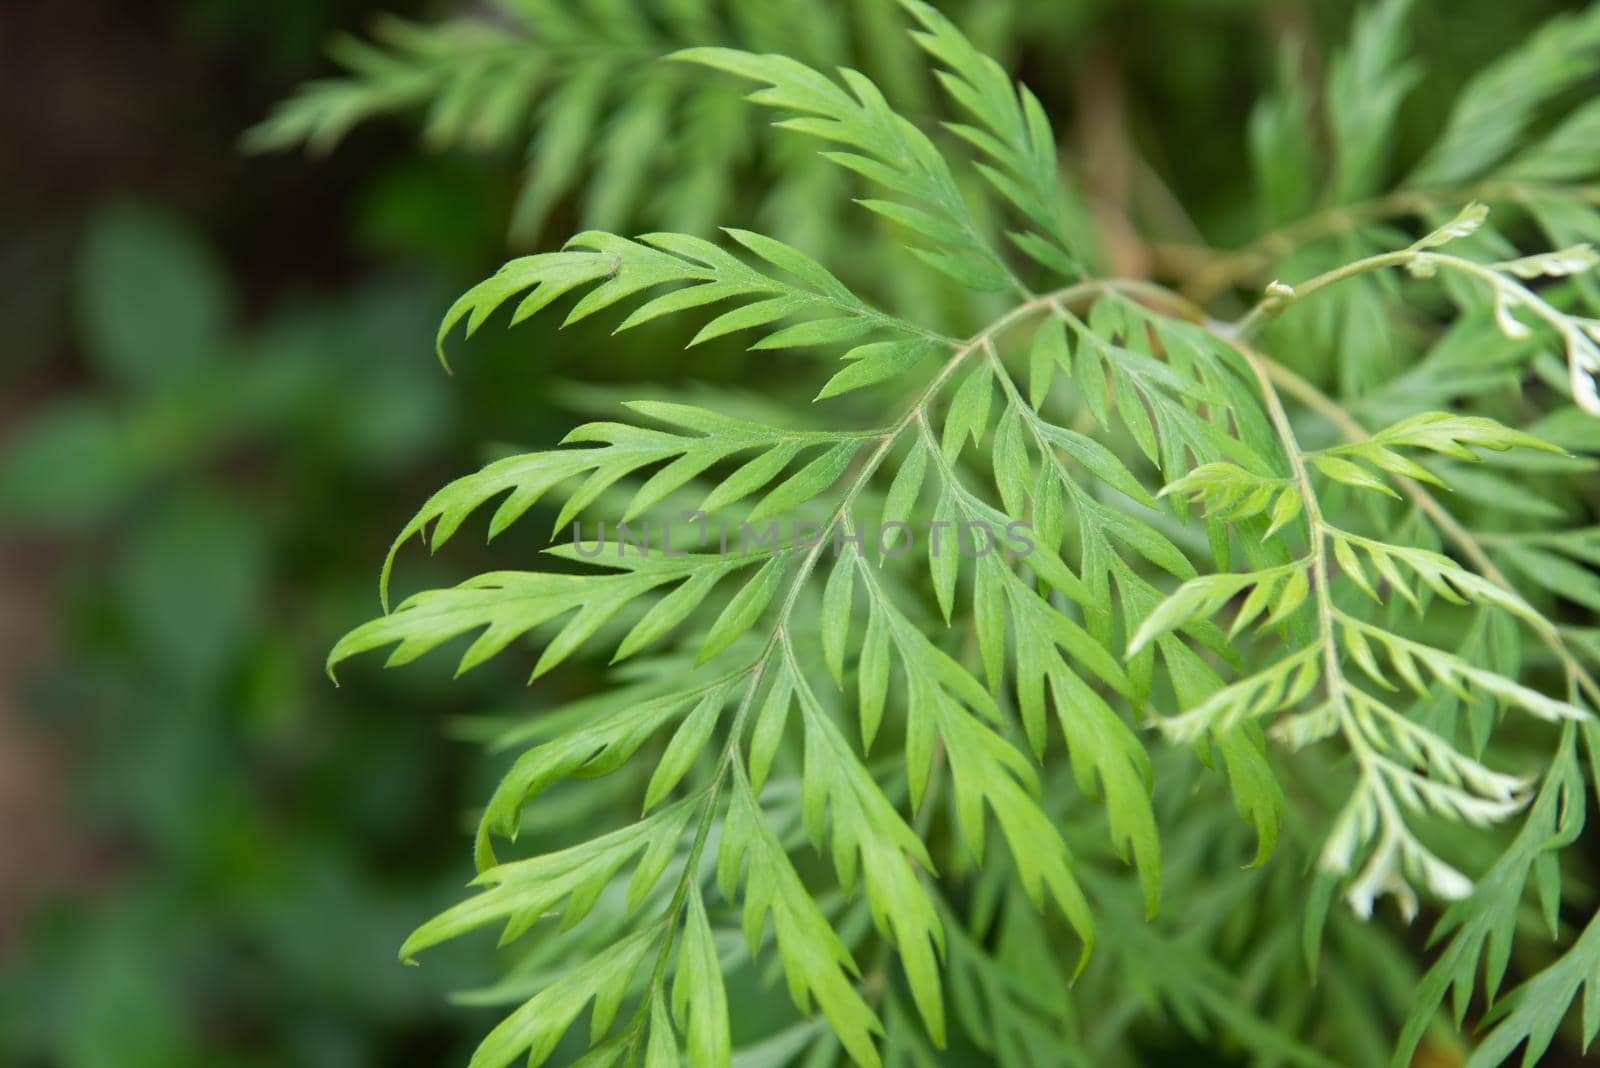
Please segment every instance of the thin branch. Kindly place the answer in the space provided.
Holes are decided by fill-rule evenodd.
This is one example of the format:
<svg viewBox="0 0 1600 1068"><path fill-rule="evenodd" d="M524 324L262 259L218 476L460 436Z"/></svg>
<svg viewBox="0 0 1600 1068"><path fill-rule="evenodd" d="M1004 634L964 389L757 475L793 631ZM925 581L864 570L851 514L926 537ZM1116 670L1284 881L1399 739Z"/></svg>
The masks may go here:
<svg viewBox="0 0 1600 1068"><path fill-rule="evenodd" d="M1253 364L1261 369L1274 385L1326 418L1351 442L1359 442L1371 436L1366 429L1348 410L1297 373L1253 349L1241 339L1233 338L1230 343ZM1520 597L1520 592L1492 560L1479 539L1439 502L1427 488L1410 478L1399 476L1392 480L1462 553L1480 574L1503 589ZM1573 681L1580 687L1594 706L1600 709L1600 686L1560 637L1559 632L1537 628L1541 639L1556 656Z"/></svg>
<svg viewBox="0 0 1600 1068"><path fill-rule="evenodd" d="M1422 215L1439 209L1459 206L1474 200L1524 202L1538 195L1569 197L1600 206L1600 191L1590 186L1551 185L1495 181L1475 185L1428 191L1403 190L1380 198L1321 211L1264 234L1240 249L1224 251L1189 245L1152 245L1149 250L1159 266L1188 279L1179 288L1183 296L1197 303L1207 303L1226 289L1260 281L1276 260L1312 242L1368 224L1398 218Z"/></svg>

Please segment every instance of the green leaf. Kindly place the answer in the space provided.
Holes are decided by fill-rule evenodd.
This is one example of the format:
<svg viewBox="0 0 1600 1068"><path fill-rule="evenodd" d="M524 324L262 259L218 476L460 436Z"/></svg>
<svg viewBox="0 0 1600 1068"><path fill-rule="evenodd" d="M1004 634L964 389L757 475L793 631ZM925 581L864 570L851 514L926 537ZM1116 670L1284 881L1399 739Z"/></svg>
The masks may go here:
<svg viewBox="0 0 1600 1068"><path fill-rule="evenodd" d="M84 343L96 367L114 382L143 392L171 391L224 360L233 300L215 256L179 218L149 207L124 203L104 207L89 220L79 272Z"/></svg>
<svg viewBox="0 0 1600 1068"><path fill-rule="evenodd" d="M712 490L700 505L700 510L707 513L715 513L741 500L767 485L785 469L802 448L799 443L787 442L770 448L738 468Z"/></svg>
<svg viewBox="0 0 1600 1068"><path fill-rule="evenodd" d="M880 342L856 348L847 353L845 358L853 362L834 375L816 396L817 401L880 383L899 376L918 364L936 348L935 343L927 341L900 341L896 342Z"/></svg>
<svg viewBox="0 0 1600 1068"><path fill-rule="evenodd" d="M1017 245L1044 265L1071 278L1083 273L1077 264L1082 254L1071 231L1071 215L1082 212L1081 205L1069 204L1060 172L1055 138L1043 107L1026 87L1015 85L995 60L977 50L955 25L934 7L919 0L902 0L902 4L925 29L912 35L925 50L949 69L939 72L939 80L952 97L981 124L977 127L954 123L950 127L998 166L978 165L978 170L1037 231L1017 240Z"/></svg>
<svg viewBox="0 0 1600 1068"><path fill-rule="evenodd" d="M1502 171L1508 179L1523 181L1556 183L1580 180L1600 171L1600 101L1589 101L1578 108L1542 139L1519 153Z"/></svg>
<svg viewBox="0 0 1600 1068"><path fill-rule="evenodd" d="M843 669L845 648L850 630L855 559L853 555L841 553L835 563L824 590L821 621L821 637L825 658L836 683L843 687Z"/></svg>
<svg viewBox="0 0 1600 1068"><path fill-rule="evenodd" d="M1536 1065L1551 1046L1557 1031L1580 990L1585 992L1581 1013L1582 1025L1581 1047L1586 1052L1600 1029L1600 916L1591 919L1575 943L1556 962L1540 972L1495 1005L1489 1016L1495 1025L1467 1062L1467 1068L1491 1068L1504 1062L1520 1046L1525 1044L1523 1065Z"/></svg>
<svg viewBox="0 0 1600 1068"><path fill-rule="evenodd" d="M755 788L760 789L765 783L782 738L793 693L793 684L785 672L771 687L756 721L750 744L750 777Z"/></svg>
<svg viewBox="0 0 1600 1068"><path fill-rule="evenodd" d="M987 362L979 362L966 377L956 391L945 419L942 440L942 448L947 460L953 460L960 452L968 435L976 445L980 443L987 426L993 393L993 373Z"/></svg>
<svg viewBox="0 0 1600 1068"><path fill-rule="evenodd" d="M1094 439L1064 428L1046 425L1041 430L1052 445L1060 449L1106 484L1134 501L1147 507L1155 507L1155 500L1116 454Z"/></svg>
<svg viewBox="0 0 1600 1068"><path fill-rule="evenodd" d="M1044 321L1035 334L1030 352L1029 373L1029 401L1036 410L1040 408L1048 394L1053 374L1058 368L1070 372L1071 363L1065 324L1059 317L1051 316Z"/></svg>
<svg viewBox="0 0 1600 1068"><path fill-rule="evenodd" d="M885 502L880 530L880 541L883 552L887 553L895 548L903 536L910 537L896 524L909 526L908 521L919 497L926 469L928 455L926 446L919 439L911 448L892 483Z"/></svg>
<svg viewBox="0 0 1600 1068"><path fill-rule="evenodd" d="M1543 104L1593 73L1592 51L1600 45L1600 13L1592 10L1550 20L1527 40L1477 74L1461 94L1442 135L1407 180L1414 187L1447 186L1473 179L1501 160L1519 141Z"/></svg>
<svg viewBox="0 0 1600 1068"><path fill-rule="evenodd" d="M948 486L935 510L928 537L929 568L937 601L947 624L951 621L960 560L957 533L958 521L954 493Z"/></svg>
<svg viewBox="0 0 1600 1068"><path fill-rule="evenodd" d="M682 946L673 991L674 1014L681 1020L687 1014L687 1051L689 1063L714 1068L728 1068L731 1062L731 1044L729 1014L719 956L701 895L696 891L689 894Z"/></svg>
<svg viewBox="0 0 1600 1068"><path fill-rule="evenodd" d="M0 518L19 526L76 528L103 521L137 488L140 471L139 457L130 450L127 427L107 406L88 400L78 400L48 408L8 436L6 450L0 457Z"/></svg>
<svg viewBox="0 0 1600 1068"><path fill-rule="evenodd" d="M717 724L722 707L721 695L715 693L706 696L678 729L663 754L649 782L643 807L646 814L669 794L682 779L704 748Z"/></svg>
<svg viewBox="0 0 1600 1068"><path fill-rule="evenodd" d="M1489 208L1484 204L1474 201L1468 203L1450 222L1434 230L1417 241L1412 247L1418 250L1437 248L1456 240L1466 238L1477 232L1483 225L1489 214Z"/></svg>
<svg viewBox="0 0 1600 1068"><path fill-rule="evenodd" d="M1268 225L1280 226L1306 214L1315 192L1317 165L1309 94L1302 80L1303 52L1302 43L1289 38L1279 49L1277 93L1260 98L1251 114L1248 129L1251 161Z"/></svg>
<svg viewBox="0 0 1600 1068"><path fill-rule="evenodd" d="M816 497L834 484L844 473L861 447L860 441L847 441L836 445L809 463L766 495L750 513L749 522L755 522L786 513L797 506Z"/></svg>
<svg viewBox="0 0 1600 1068"><path fill-rule="evenodd" d="M878 88L864 75L846 68L839 73L848 90L797 60L778 54L759 55L727 48L700 47L676 52L671 58L715 68L768 86L750 95L751 101L789 114L779 125L845 147L824 154L828 159L891 191L909 211L895 212L896 220L932 245L912 248L913 254L961 284L982 291L1005 289L1015 279L985 238L965 202L947 162L924 132L892 110Z"/></svg>
<svg viewBox="0 0 1600 1068"><path fill-rule="evenodd" d="M1487 1008L1488 1050L1543 1056L1572 1000L1600 1009L1560 919L1589 795L1575 747L1600 745L1590 721L1599 553L1589 528L1522 528L1585 509L1587 420L1600 367L1594 212L1583 196L1591 108L1562 112L1600 49L1592 13L1558 22L1476 79L1414 179L1394 190L1384 180L1416 65L1405 58L1406 0L1370 4L1319 88L1285 47L1277 96L1256 111L1248 138L1272 231L1219 256L1155 241L1158 273L1183 293L1112 276L1051 289L1032 274L1079 278L1097 255L1042 102L922 0L861 0L842 23L795 4L676 0L641 14L618 0L522 0L494 25L459 22L340 54L352 73L318 92L301 137L331 136L367 116L420 106L433 142L533 150L522 216L621 217L641 208L687 230L624 238L600 229L509 264L456 301L440 334L567 303L566 322L591 319L592 363L624 368L643 349L599 335L691 315L694 344L748 332L749 367L775 370L768 349L811 347L833 364L803 422L749 417L760 401L683 385L630 407L637 419L580 425L558 448L499 461L436 492L401 532L440 547L488 503L490 538L543 504L560 528L545 571L496 571L412 597L339 641L329 662L383 647L396 665L457 641L463 671L532 636L536 678L589 652L614 661L579 700L470 730L519 751L478 825L476 891L407 940L408 954L488 925L532 944L510 978L473 998L518 1003L476 1057L484 1066L568 1049L581 1066L847 1059L861 1066L935 1064L935 1047L1006 1067L1137 1059L1137 1029L1162 1015L1206 1051L1293 1064L1382 1063L1388 1035L1348 1004L1416 1002L1395 1062L1406 1061L1444 998ZM707 529L752 503L737 550L608 552L599 519L655 523L695 499ZM824 141L838 175L781 136L774 152L731 115L722 82L642 62L690 40L737 44L676 54L748 80L783 129ZM1328 917L1336 889L1362 919L1389 893L1407 916L1434 898L1450 941L1422 980L1384 930ZM1248 897L1262 931L1300 921L1318 984L1310 996L1278 965L1234 969L1266 944L1227 920ZM616 797L643 800L639 822L504 865L493 849L525 827L602 828ZM1296 841L1288 878L1235 868L1274 851L1286 813L1279 762L1300 770L1296 820L1317 832L1314 861ZM746 172L777 176L755 196L784 239L738 229L702 239ZM799 1025L765 1037L748 989L725 990L724 965L753 981L783 973ZM1049 19L1016 22L994 4L970 29L987 46L1050 51ZM1094 974L1070 991L1054 913L1103 956ZM1276 275L1295 280L1234 325L1200 313ZM869 566L865 517L930 534L925 568L890 534ZM874 188L859 201L883 225L844 233L832 217L854 174ZM1470 193L1528 205L1533 228L1489 228ZM868 277L930 325L871 306L840 279ZM998 543L962 576L957 532L977 524ZM925 82L909 40L885 41L902 10L936 69ZM794 567L778 518L824 538ZM711 865L746 946L701 897ZM961 114L940 131L929 94L936 79ZM1521 935L1531 915L1568 944L1541 948ZM130 471L159 470L162 448L134 452ZM1202 511L1151 495L1149 472ZM1131 1009L1106 1013L1104 992L1133 989ZM909 245L880 258L870 246L877 230ZM1488 829L1528 809L1516 840ZM1515 958L1523 991L1495 1000ZM963 141L964 175L934 142ZM589 1051L564 1032L588 1013ZM754 1045L734 1057L732 1012ZM1224 776L1235 816L1198 763ZM1554 252L1514 244L1543 230ZM1545 773L1531 807L1524 774Z"/></svg>
<svg viewBox="0 0 1600 1068"><path fill-rule="evenodd" d="M648 938L635 935L597 955L552 983L495 1027L474 1052L468 1068L502 1068L523 1057L533 1066L541 1065L549 1058L557 1044L587 1003L609 986L626 983L643 959L650 946Z"/></svg>
<svg viewBox="0 0 1600 1068"><path fill-rule="evenodd" d="M724 609L712 626L697 656L697 663L704 663L723 651L750 629L766 608L782 583L787 563L787 554L779 554L768 561L740 590Z"/></svg>
<svg viewBox="0 0 1600 1068"><path fill-rule="evenodd" d="M1310 458L1312 463L1323 475L1337 482L1357 488L1372 490L1399 500L1399 495L1387 485L1384 481L1360 466L1335 456L1313 454Z"/></svg>
<svg viewBox="0 0 1600 1068"><path fill-rule="evenodd" d="M537 254L513 260L458 299L447 312L437 335L442 360L445 337L464 319L469 337L510 298L525 293L511 317L514 326L567 294L587 290L568 315L566 323L574 323L639 294L669 285L680 287L653 298L624 319L618 330L632 328L666 314L681 312L732 299L743 301L743 306L713 319L693 341L698 342L735 330L767 325L781 319L807 314L824 316L777 331L755 344L757 348L813 346L853 340L875 331L927 337L921 330L870 307L798 251L772 239L744 231L729 231L730 235L765 260L794 276L794 282L767 275L709 241L683 234L653 233L635 241L598 230L575 235L562 252Z"/></svg>
<svg viewBox="0 0 1600 1068"><path fill-rule="evenodd" d="M1394 138L1399 106L1421 73L1415 64L1401 60L1406 42L1404 23L1411 7L1411 0L1385 0L1368 6L1358 14L1350 35L1349 47L1335 58L1330 70L1326 104L1335 152L1334 194L1339 202L1348 202L1376 194L1382 187L1388 150Z"/></svg>
<svg viewBox="0 0 1600 1068"><path fill-rule="evenodd" d="M889 635L887 626L875 612L869 618L863 642L858 672L858 684L860 711L860 724L863 749L870 751L882 719L889 681Z"/></svg>

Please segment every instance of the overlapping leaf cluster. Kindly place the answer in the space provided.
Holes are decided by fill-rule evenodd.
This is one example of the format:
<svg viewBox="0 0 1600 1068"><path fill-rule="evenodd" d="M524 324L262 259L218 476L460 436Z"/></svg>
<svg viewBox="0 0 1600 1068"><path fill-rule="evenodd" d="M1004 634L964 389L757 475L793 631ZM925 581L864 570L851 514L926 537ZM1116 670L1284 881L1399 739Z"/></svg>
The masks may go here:
<svg viewBox="0 0 1600 1068"><path fill-rule="evenodd" d="M1407 1060L1449 991L1460 1023L1479 984L1498 994L1530 879L1565 954L1499 1002L1474 1064L1494 1064L1526 1040L1531 1064L1587 981L1585 1043L1595 1030L1595 925L1573 940L1562 923L1560 851L1580 834L1599 695L1593 634L1569 625L1597 602L1593 526L1517 523L1582 513L1599 326L1584 310L1588 247L1525 256L1489 230L1476 200L1425 235L1339 230L1347 256L1322 269L1321 231L1244 316L1221 323L1172 288L1084 276L1083 207L1059 174L1056 139L1038 102L928 4L903 0L915 36L962 115L943 142L859 71L825 74L789 56L700 46L673 56L701 92L735 74L790 132L870 188L861 205L894 224L906 272L929 270L1003 310L962 338L882 310L796 246L759 234L581 233L560 250L515 259L449 309L439 336L475 331L508 305L513 323L564 303L568 322L604 314L622 331L671 314L702 323L692 342L834 355L805 428L660 398L631 404L627 421L585 424L559 448L499 460L435 493L399 536L441 546L491 504L490 538L532 513L554 522L557 543L535 570L493 572L409 597L339 642L329 664L385 647L396 665L462 638L461 671L536 637L535 679L582 655L609 654L616 687L506 728L500 743L523 750L484 809L477 838L478 892L418 930L406 955L489 924L533 945L513 978L480 996L516 1006L476 1052L474 1068L548 1059L587 1010L586 1064L732 1064L843 1056L858 1064L937 1063L937 1049L974 1047L1001 1064L1097 1063L1097 1051L1134 1048L1129 1021L1151 1013L1196 1036L1218 1029L1266 1063ZM1575 151L1565 127L1525 150L1531 116L1594 65L1591 14L1558 24L1475 81L1411 182L1429 187L1471 183L1508 157L1540 179ZM1362 16L1326 94L1338 201L1381 192L1384 130L1411 79L1398 42L1406 5L1390 1ZM514 839L561 797L628 797L643 814L565 848L502 863L494 839ZM1424 977L1366 922L1386 895L1406 919L1438 907L1444 948ZM734 977L781 974L796 1013L793 1026L751 1035L730 1019ZM1383 348L1392 371L1370 373L1391 323L1426 315L1453 320L1431 352ZM1387 983L1403 1024L1340 1011L1336 993ZM1280 145L1303 124L1292 93L1256 119L1257 144ZM1289 341L1297 359L1333 367L1343 404L1274 356ZM1301 205L1291 174L1267 174L1274 211ZM1520 410L1494 390L1510 377L1531 384ZM1336 995L1305 998L1307 965ZM1290 917L1304 927L1303 955L1281 936ZM1351 332L1354 305L1379 333ZM994 195L976 202L968 164Z"/></svg>
<svg viewBox="0 0 1600 1068"><path fill-rule="evenodd" d="M538 238L551 214L568 198L577 198L585 225L610 228L648 221L696 234L708 233L741 198L737 173L753 156L764 157L763 215L782 235L826 245L844 231L832 204L843 201L842 183L812 154L781 142L766 146L736 98L659 59L680 48L724 41L759 50L782 49L824 68L861 57L897 87L924 93L926 77L894 22L894 0L832 5L819 17L815 4L781 0L651 0L643 4L610 0L513 0L487 10L430 25L389 17L376 21L368 37L344 36L330 50L342 73L310 83L249 134L246 146L262 152L304 145L314 152L329 152L355 128L386 116L420 114L425 144L433 150L460 148L526 157L512 224L513 237L523 244Z"/></svg>
<svg viewBox="0 0 1600 1068"><path fill-rule="evenodd" d="M1572 277L1571 290L1560 301L1600 312L1600 291L1587 275L1592 263L1585 244L1600 238L1595 222L1600 159L1592 133L1600 127L1600 107L1574 92L1591 77L1600 51L1600 10L1589 7L1551 20L1527 41L1479 71L1462 90L1435 141L1409 171L1397 175L1393 157L1400 111L1428 73L1406 48L1413 0L1383 0L1358 15L1348 45L1332 62L1325 94L1296 81L1295 44L1288 45L1281 89L1260 104L1251 122L1252 160L1270 231L1236 254L1218 258L1196 273L1186 291L1204 298L1233 283L1310 274L1402 244L1400 224L1412 217L1436 227L1474 200L1495 208L1514 227L1480 226L1462 245L1464 255L1480 260L1519 260L1512 234L1529 225L1557 252L1533 257L1507 273L1520 277ZM1416 359L1403 332L1388 331L1384 324L1407 321L1406 301L1379 278L1357 278L1279 324L1282 345L1336 351L1335 383L1342 400L1371 403L1384 387L1403 388L1394 373ZM1502 387L1534 353L1525 348L1499 346L1466 358L1458 351L1441 354L1452 366L1417 366L1405 389L1425 385L1450 402ZM1600 411L1595 384L1600 362L1591 331L1553 326L1569 356L1571 388L1590 411ZM1501 278L1503 306L1529 308L1512 276ZM1452 297L1467 301L1484 281L1450 280ZM1328 136L1320 143L1309 132L1325 126Z"/></svg>

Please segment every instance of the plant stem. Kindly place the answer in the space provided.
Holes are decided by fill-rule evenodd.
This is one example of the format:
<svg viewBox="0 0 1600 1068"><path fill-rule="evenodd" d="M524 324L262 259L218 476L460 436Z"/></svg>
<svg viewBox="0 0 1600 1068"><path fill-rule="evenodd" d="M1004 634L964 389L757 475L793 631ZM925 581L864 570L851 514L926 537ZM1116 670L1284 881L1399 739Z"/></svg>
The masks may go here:
<svg viewBox="0 0 1600 1068"><path fill-rule="evenodd" d="M1400 191L1381 198L1319 211L1261 236L1238 250L1221 251L1191 246L1154 246L1151 251L1178 271L1193 270L1192 276L1180 287L1184 298L1205 304L1223 290L1258 278L1276 259L1318 239L1333 236L1357 226L1398 217L1420 215L1434 209L1461 205L1473 200L1496 201L1521 201L1539 193L1574 198L1593 204L1600 203L1600 191L1585 186L1543 185L1500 181L1431 191Z"/></svg>
<svg viewBox="0 0 1600 1068"><path fill-rule="evenodd" d="M704 805L683 870L661 923L663 927L662 944L648 985L624 1033L627 1051L624 1063L632 1066L637 1056L651 1002L664 982L683 909L698 877L697 872L714 818L721 789L737 761L738 749L753 703L774 652L785 643L788 624L803 589L832 534L841 523L848 523L850 509L906 428L925 421L926 410L950 378L971 355L989 346L993 339L1016 324L1055 305L1110 292L1110 283L1093 282L1079 284L1029 299L1010 310L958 347L899 420L878 436L878 444L861 467L828 522L822 527L791 581L773 629L761 654L747 667L729 677L749 674L749 681L719 760L716 775L703 791Z"/></svg>
<svg viewBox="0 0 1600 1068"><path fill-rule="evenodd" d="M1250 312L1233 326L1231 332L1240 339L1248 340L1290 305L1305 299L1319 291L1361 274L1408 263L1425 254L1410 248L1379 254L1348 263L1292 287L1275 285L1269 288L1268 296L1252 308Z"/></svg>
<svg viewBox="0 0 1600 1068"><path fill-rule="evenodd" d="M1341 405L1300 375L1234 339L1234 347L1275 385L1327 419L1352 443L1369 438L1369 432ZM1393 481L1459 550L1485 578L1509 592L1518 593L1515 587L1493 561L1478 538L1467 528L1424 486L1412 479L1400 476ZM1540 637L1556 656L1569 676L1584 692L1596 707L1600 707L1600 686L1569 649L1558 633L1539 629Z"/></svg>

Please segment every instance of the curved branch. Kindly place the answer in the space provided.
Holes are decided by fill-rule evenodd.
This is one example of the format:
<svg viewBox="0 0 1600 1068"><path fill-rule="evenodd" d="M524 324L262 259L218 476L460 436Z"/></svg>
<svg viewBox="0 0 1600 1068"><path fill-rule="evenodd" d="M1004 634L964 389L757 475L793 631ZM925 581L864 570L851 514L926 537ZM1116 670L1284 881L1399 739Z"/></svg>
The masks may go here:
<svg viewBox="0 0 1600 1068"><path fill-rule="evenodd" d="M1263 234L1238 250L1217 250L1185 245L1160 245L1150 248L1155 257L1176 273L1190 275L1178 290L1188 300L1205 304L1226 289L1262 279L1274 261L1314 241L1342 233L1359 226L1385 220L1420 215L1441 208L1454 207L1473 201L1525 201L1538 194L1565 196L1600 205L1600 191L1588 186L1542 185L1515 182L1494 181L1468 186L1428 191L1401 190L1379 198L1320 211Z"/></svg>

